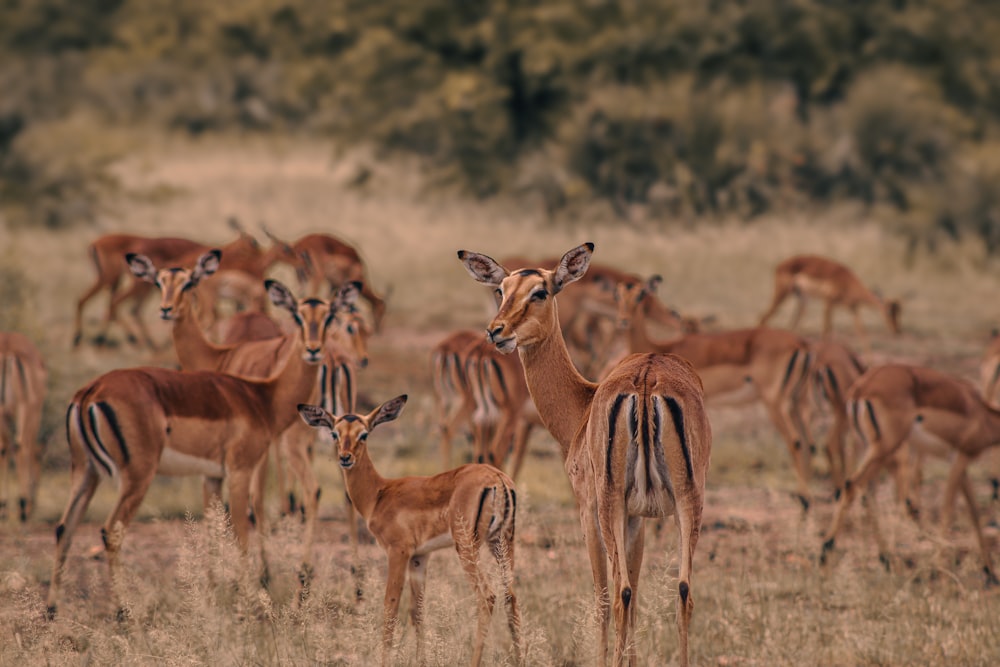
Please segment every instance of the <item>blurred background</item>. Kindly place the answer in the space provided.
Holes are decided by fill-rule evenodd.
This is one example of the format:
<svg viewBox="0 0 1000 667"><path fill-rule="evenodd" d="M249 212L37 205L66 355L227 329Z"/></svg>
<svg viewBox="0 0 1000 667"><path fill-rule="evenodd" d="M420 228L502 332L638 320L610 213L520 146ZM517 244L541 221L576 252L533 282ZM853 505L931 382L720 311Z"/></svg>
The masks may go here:
<svg viewBox="0 0 1000 667"><path fill-rule="evenodd" d="M453 191L479 198L518 196L555 221L605 215L626 221L692 225L723 216L752 222L757 216L848 203L863 205L865 214L904 236L910 253L950 238L976 238L993 255L1000 245L1000 4L985 0L772 0L691 2L571 0L474 2L330 0L0 0L0 207L7 224L63 227L95 221L121 188L111 167L130 147L108 135L108 129L125 127L202 137L215 134L294 135L328 140L340 150L365 145L374 159L418 157L425 189ZM363 183L370 170L363 164L352 177Z"/></svg>

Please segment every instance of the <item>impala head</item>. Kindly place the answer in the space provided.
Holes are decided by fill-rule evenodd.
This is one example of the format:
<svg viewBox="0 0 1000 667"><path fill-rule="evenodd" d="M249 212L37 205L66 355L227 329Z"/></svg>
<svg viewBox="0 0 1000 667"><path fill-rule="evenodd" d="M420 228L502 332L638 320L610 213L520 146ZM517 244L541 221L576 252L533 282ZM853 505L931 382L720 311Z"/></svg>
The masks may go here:
<svg viewBox="0 0 1000 667"><path fill-rule="evenodd" d="M298 326L304 349L304 358L311 363L320 363L322 356L324 341L339 312L352 309L360 293L360 283L354 282L344 283L331 301L315 298L309 298L297 300L286 286L275 280L265 280L265 287L269 297L274 305L289 312Z"/></svg>
<svg viewBox="0 0 1000 667"><path fill-rule="evenodd" d="M617 327L621 330L628 329L636 312L642 307L645 299L650 298L655 294L662 281L661 276L655 275L644 281L631 281L620 282L615 285L615 299L617 307Z"/></svg>
<svg viewBox="0 0 1000 667"><path fill-rule="evenodd" d="M305 423L313 427L328 429L331 434L340 466L346 470L354 466L358 459L364 456L368 435L378 424L395 420L400 414L407 400L407 395L403 394L386 402L366 415L348 414L338 417L318 405L298 404L298 411Z"/></svg>
<svg viewBox="0 0 1000 667"><path fill-rule="evenodd" d="M201 256L193 268L168 268L157 270L150 259L144 255L132 253L126 254L126 261L132 273L139 279L155 284L161 291L160 315L163 320L171 320L177 317L187 292L198 285L201 279L214 273L218 270L221 259L221 250L213 249Z"/></svg>
<svg viewBox="0 0 1000 667"><path fill-rule="evenodd" d="M594 248L593 243L585 243L567 252L554 269L522 269L511 272L488 256L463 250L458 252L458 256L474 279L493 288L500 301L498 311L488 327L487 336L500 352L509 353L519 347L529 347L543 341L559 326L554 298L566 285L581 278L587 270Z"/></svg>
<svg viewBox="0 0 1000 667"><path fill-rule="evenodd" d="M332 334L336 342L353 352L362 368L367 367L369 361L367 343L372 334L372 330L362 313L357 308L352 308L339 314L337 319L339 326L332 330Z"/></svg>

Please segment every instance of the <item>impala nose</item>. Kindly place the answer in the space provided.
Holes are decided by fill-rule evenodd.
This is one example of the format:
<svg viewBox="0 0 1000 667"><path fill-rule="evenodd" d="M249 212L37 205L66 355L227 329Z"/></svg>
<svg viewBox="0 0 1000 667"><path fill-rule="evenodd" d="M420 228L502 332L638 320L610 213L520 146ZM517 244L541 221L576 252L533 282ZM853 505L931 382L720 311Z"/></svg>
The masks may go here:
<svg viewBox="0 0 1000 667"><path fill-rule="evenodd" d="M502 331L503 327L502 326L498 326L491 330L487 330L487 336L490 342L495 342L495 337L499 335Z"/></svg>
<svg viewBox="0 0 1000 667"><path fill-rule="evenodd" d="M171 305L167 307L161 307L161 319L168 320L172 317L172 313L173 309Z"/></svg>
<svg viewBox="0 0 1000 667"><path fill-rule="evenodd" d="M312 362L317 362L321 359L322 348L307 348L306 352L308 360Z"/></svg>
<svg viewBox="0 0 1000 667"><path fill-rule="evenodd" d="M352 455L348 454L339 456L339 460L341 467L350 467L352 460Z"/></svg>
<svg viewBox="0 0 1000 667"><path fill-rule="evenodd" d="M369 361L368 357L364 357L359 361L361 368L366 368L368 365Z"/></svg>

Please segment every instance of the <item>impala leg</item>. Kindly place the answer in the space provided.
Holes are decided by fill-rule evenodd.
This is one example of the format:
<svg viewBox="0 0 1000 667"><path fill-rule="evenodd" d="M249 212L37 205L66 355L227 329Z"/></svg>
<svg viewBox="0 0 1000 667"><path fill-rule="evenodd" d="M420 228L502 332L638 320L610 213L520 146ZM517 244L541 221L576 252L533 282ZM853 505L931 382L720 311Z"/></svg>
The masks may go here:
<svg viewBox="0 0 1000 667"><path fill-rule="evenodd" d="M9 482L9 472L11 456L14 446L8 417L0 412L0 520L6 521L8 514ZM0 376L4 373L5 369L0 366Z"/></svg>
<svg viewBox="0 0 1000 667"><path fill-rule="evenodd" d="M500 580L504 595L509 630L512 638L515 665L523 665L521 634L521 620L517 600L513 588L514 554L514 533L512 525L511 530L506 534L493 541L490 545L491 551L498 565Z"/></svg>
<svg viewBox="0 0 1000 667"><path fill-rule="evenodd" d="M871 354L871 346L862 322L859 310L856 306L851 308L852 315L857 336L862 342L862 346L867 353Z"/></svg>
<svg viewBox="0 0 1000 667"><path fill-rule="evenodd" d="M831 477L834 487L839 490L843 485L853 463L853 456L850 464L848 461L849 455L846 444L848 429L846 417L835 408L833 422L827 437L826 450L830 465Z"/></svg>
<svg viewBox="0 0 1000 667"><path fill-rule="evenodd" d="M974 494L967 474L964 470L961 479L960 487L968 507L970 516L976 535L979 548L983 557L984 571L986 582L988 586L1000 584L997 578L988 546L985 541L980 522L978 508L976 504Z"/></svg>
<svg viewBox="0 0 1000 667"><path fill-rule="evenodd" d="M622 490L602 487L597 490L597 501L601 536L611 563L611 576L615 589L608 588L615 627L616 636L614 658L615 666L631 664L633 656L630 644L630 621L633 616L632 608L634 591L632 590L627 568L629 563L628 543L626 537L627 524L630 518L626 515L624 503L611 501L608 495Z"/></svg>
<svg viewBox="0 0 1000 667"><path fill-rule="evenodd" d="M215 505L217 504L221 507L223 503L222 500L222 478L215 478L205 477L203 480L203 510L206 512Z"/></svg>
<svg viewBox="0 0 1000 667"><path fill-rule="evenodd" d="M247 553L249 545L249 531L248 510L251 482L254 474L253 470L236 470L230 472L228 484L230 507L230 519L239 548L243 554ZM266 588L269 584L269 570L266 558L265 545L266 530L258 530L259 550L261 561L260 584ZM266 461L266 456L261 458Z"/></svg>
<svg viewBox="0 0 1000 667"><path fill-rule="evenodd" d="M397 623L399 606L406 575L407 565L410 559L410 554L404 551L393 550L389 552L388 572L384 603L383 622L383 634L381 663L384 667L388 666L392 647L394 632Z"/></svg>
<svg viewBox="0 0 1000 667"><path fill-rule="evenodd" d="M303 504L305 515L305 535L303 541L303 551L299 575L300 583L300 597L304 594L311 580L313 571L312 560L320 489L309 456L310 439L313 433L301 429L309 429L303 424L298 424L294 427L286 430L281 438L280 449L287 455L289 466L303 488ZM348 520L355 525L353 513L349 507Z"/></svg>
<svg viewBox="0 0 1000 667"><path fill-rule="evenodd" d="M424 637L422 621L424 602L424 595L427 567L428 555L410 557L408 564L408 575L411 593L411 619L414 629L417 647L416 653L418 665L425 665L424 648Z"/></svg>
<svg viewBox="0 0 1000 667"><path fill-rule="evenodd" d="M822 320L822 330L824 336L828 337L832 334L833 330L832 320L834 305L833 301L827 300L824 303Z"/></svg>
<svg viewBox="0 0 1000 667"><path fill-rule="evenodd" d="M15 435L15 455L20 494L19 499L20 522L26 522L34 508L41 469L40 462L41 455L38 439L42 407L38 405L22 405L19 409L19 413Z"/></svg>
<svg viewBox="0 0 1000 667"><path fill-rule="evenodd" d="M798 328L805 310L806 301L806 297L798 291L792 293L795 295L795 308L790 326L790 330L796 330Z"/></svg>
<svg viewBox="0 0 1000 667"><path fill-rule="evenodd" d="M703 505L703 493L697 493L690 496L679 496L675 517L678 529L679 545L678 601L677 618L679 661L681 667L687 667L689 663L689 632L694 603L691 593L691 580L693 564L693 556L700 534Z"/></svg>
<svg viewBox="0 0 1000 667"><path fill-rule="evenodd" d="M55 531L56 541L55 556L47 602L47 617L53 619L56 613L58 596L67 555L77 526L90 503L100 481L100 475L89 461L81 465L74 465L72 472L72 485L69 500Z"/></svg>
<svg viewBox="0 0 1000 667"><path fill-rule="evenodd" d="M887 571L890 569L890 551L884 536L880 529L878 519L878 509L876 499L876 487L873 479L870 479L865 486L865 490L861 499L871 531L875 538L878 549L878 558Z"/></svg>
<svg viewBox="0 0 1000 667"><path fill-rule="evenodd" d="M872 443L865 458L859 466L858 470L845 483L844 489L840 496L831 524L825 535L820 557L820 565L825 564L827 553L833 549L836 537L842 527L846 514L854 500L859 485L867 485L879 469L894 452L899 444L883 452L879 451L876 443Z"/></svg>
<svg viewBox="0 0 1000 667"><path fill-rule="evenodd" d="M792 460L797 477L798 488L797 493L804 510L808 510L811 502L811 495L808 485L808 471L809 459L807 450L808 444L803 440L801 435L796 433L790 419L787 419L785 411L779 408L776 402L765 401L772 422L778 430L785 442Z"/></svg>
<svg viewBox="0 0 1000 667"><path fill-rule="evenodd" d="M151 470L146 476L135 479L123 476L117 503L103 525L101 532L108 561L111 585L112 599L116 604L118 620L124 620L126 612L118 598L116 588L120 580L120 551L128 525L134 517L155 475L155 470Z"/></svg>
<svg viewBox="0 0 1000 667"><path fill-rule="evenodd" d="M516 480L524 460L527 448L527 444L534 425L523 417L518 420L518 425L514 437L514 448L511 466L511 479Z"/></svg>
<svg viewBox="0 0 1000 667"><path fill-rule="evenodd" d="M473 654L470 664L475 667L481 664L482 656L486 637L495 603L495 596L490 589L480 568L479 557L481 542L475 535L470 534L475 528L470 525L462 523L452 526L452 533L455 537L456 547L462 567L466 573L475 591L477 600L477 627L474 639Z"/></svg>
<svg viewBox="0 0 1000 667"><path fill-rule="evenodd" d="M598 523L595 508L584 504L580 509L580 517L591 565L595 593L599 641L598 648L597 664L606 666L607 662L608 625L610 618L608 591L607 554L598 527Z"/></svg>
<svg viewBox="0 0 1000 667"><path fill-rule="evenodd" d="M790 290L779 285L776 286L772 301L766 312L762 316L759 323L759 326L766 326L768 322L774 315L780 306L791 293Z"/></svg>
<svg viewBox="0 0 1000 667"><path fill-rule="evenodd" d="M100 291L106 287L112 288L100 275L97 280L78 300L74 322L74 326L73 343L74 347L78 346L82 340L83 322L83 314L86 304Z"/></svg>

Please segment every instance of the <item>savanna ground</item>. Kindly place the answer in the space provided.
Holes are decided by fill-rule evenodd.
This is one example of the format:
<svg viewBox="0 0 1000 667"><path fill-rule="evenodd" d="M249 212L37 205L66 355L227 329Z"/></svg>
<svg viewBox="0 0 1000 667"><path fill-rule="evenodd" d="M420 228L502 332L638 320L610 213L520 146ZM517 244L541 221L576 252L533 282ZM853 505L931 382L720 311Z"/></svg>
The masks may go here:
<svg viewBox="0 0 1000 667"><path fill-rule="evenodd" d="M949 246L904 268L902 245L857 209L744 224L717 223L650 229L608 221L547 224L530 205L478 204L423 193L414 170L378 166L362 187L350 187L353 157L336 157L326 146L227 142L198 144L151 141L120 168L126 188L103 230L184 236L222 243L232 236L222 222L232 214L254 227L261 220L289 240L308 231L328 231L355 242L368 261L376 288L392 289L385 330L372 340L372 364L361 374L361 393L377 402L407 391L411 401L399 422L380 427L370 441L376 465L384 475L431 474L439 467L427 352L446 332L461 326L482 327L488 319L487 298L454 257L460 247L502 257L507 254L556 255L585 240L596 242L595 260L663 276L662 296L685 313L716 316L718 327L754 324L770 296L773 265L793 252L812 251L847 260L865 280L891 295L906 294L903 338L890 339L873 313L865 318L875 342L869 361L902 358L972 377L994 319L998 274L972 246ZM51 386L44 419L45 467L36 515L28 525L4 524L0 541L0 664L370 664L377 659L385 558L375 544L362 545L364 598L355 603L338 470L323 450L315 463L324 489L312 595L300 611L292 608L302 526L296 518L277 519L268 546L273 585L264 593L216 520L201 518L200 481L195 479L158 479L123 545L126 576L118 591L131 613L127 623L115 622L98 530L115 497L111 483L102 485L72 546L58 620L43 621L54 541L53 532L68 491L68 459L61 423L65 403L80 384L111 367L172 362L169 347L154 355L128 347L70 349L73 305L93 274L84 247L98 231L5 230L0 256L8 292L23 296L5 305L5 321L38 339L50 366ZM815 564L821 538L832 512L832 491L820 456L815 459L814 507L805 518L791 495L795 482L785 448L759 409L711 411L715 436L703 531L694 562L692 658L697 665L989 665L1000 661L1000 593L984 589L980 561L963 507L947 540L940 539L935 520L945 467L932 461L924 488L925 524L917 526L893 503L891 485L881 487L882 527L895 551L892 572L884 571L858 505L828 567ZM536 432L521 479L515 580L524 619L528 665L591 665L594 655L591 577L572 499L553 440ZM674 532L669 520L659 534L650 530L639 598L639 663L658 666L676 660ZM433 665L463 664L471 648L473 596L452 552L443 550L433 557L427 586L428 662ZM488 639L487 664L511 664L509 635L498 617ZM413 663L413 630L405 623L396 657L401 664ZM983 461L973 471L980 504L990 504ZM988 542L997 551L996 505L986 512ZM147 312L150 327L166 346L169 330ZM811 307L806 322L809 332L818 329L818 307ZM91 334L101 305L87 310ZM836 320L841 333L849 334L847 318Z"/></svg>

